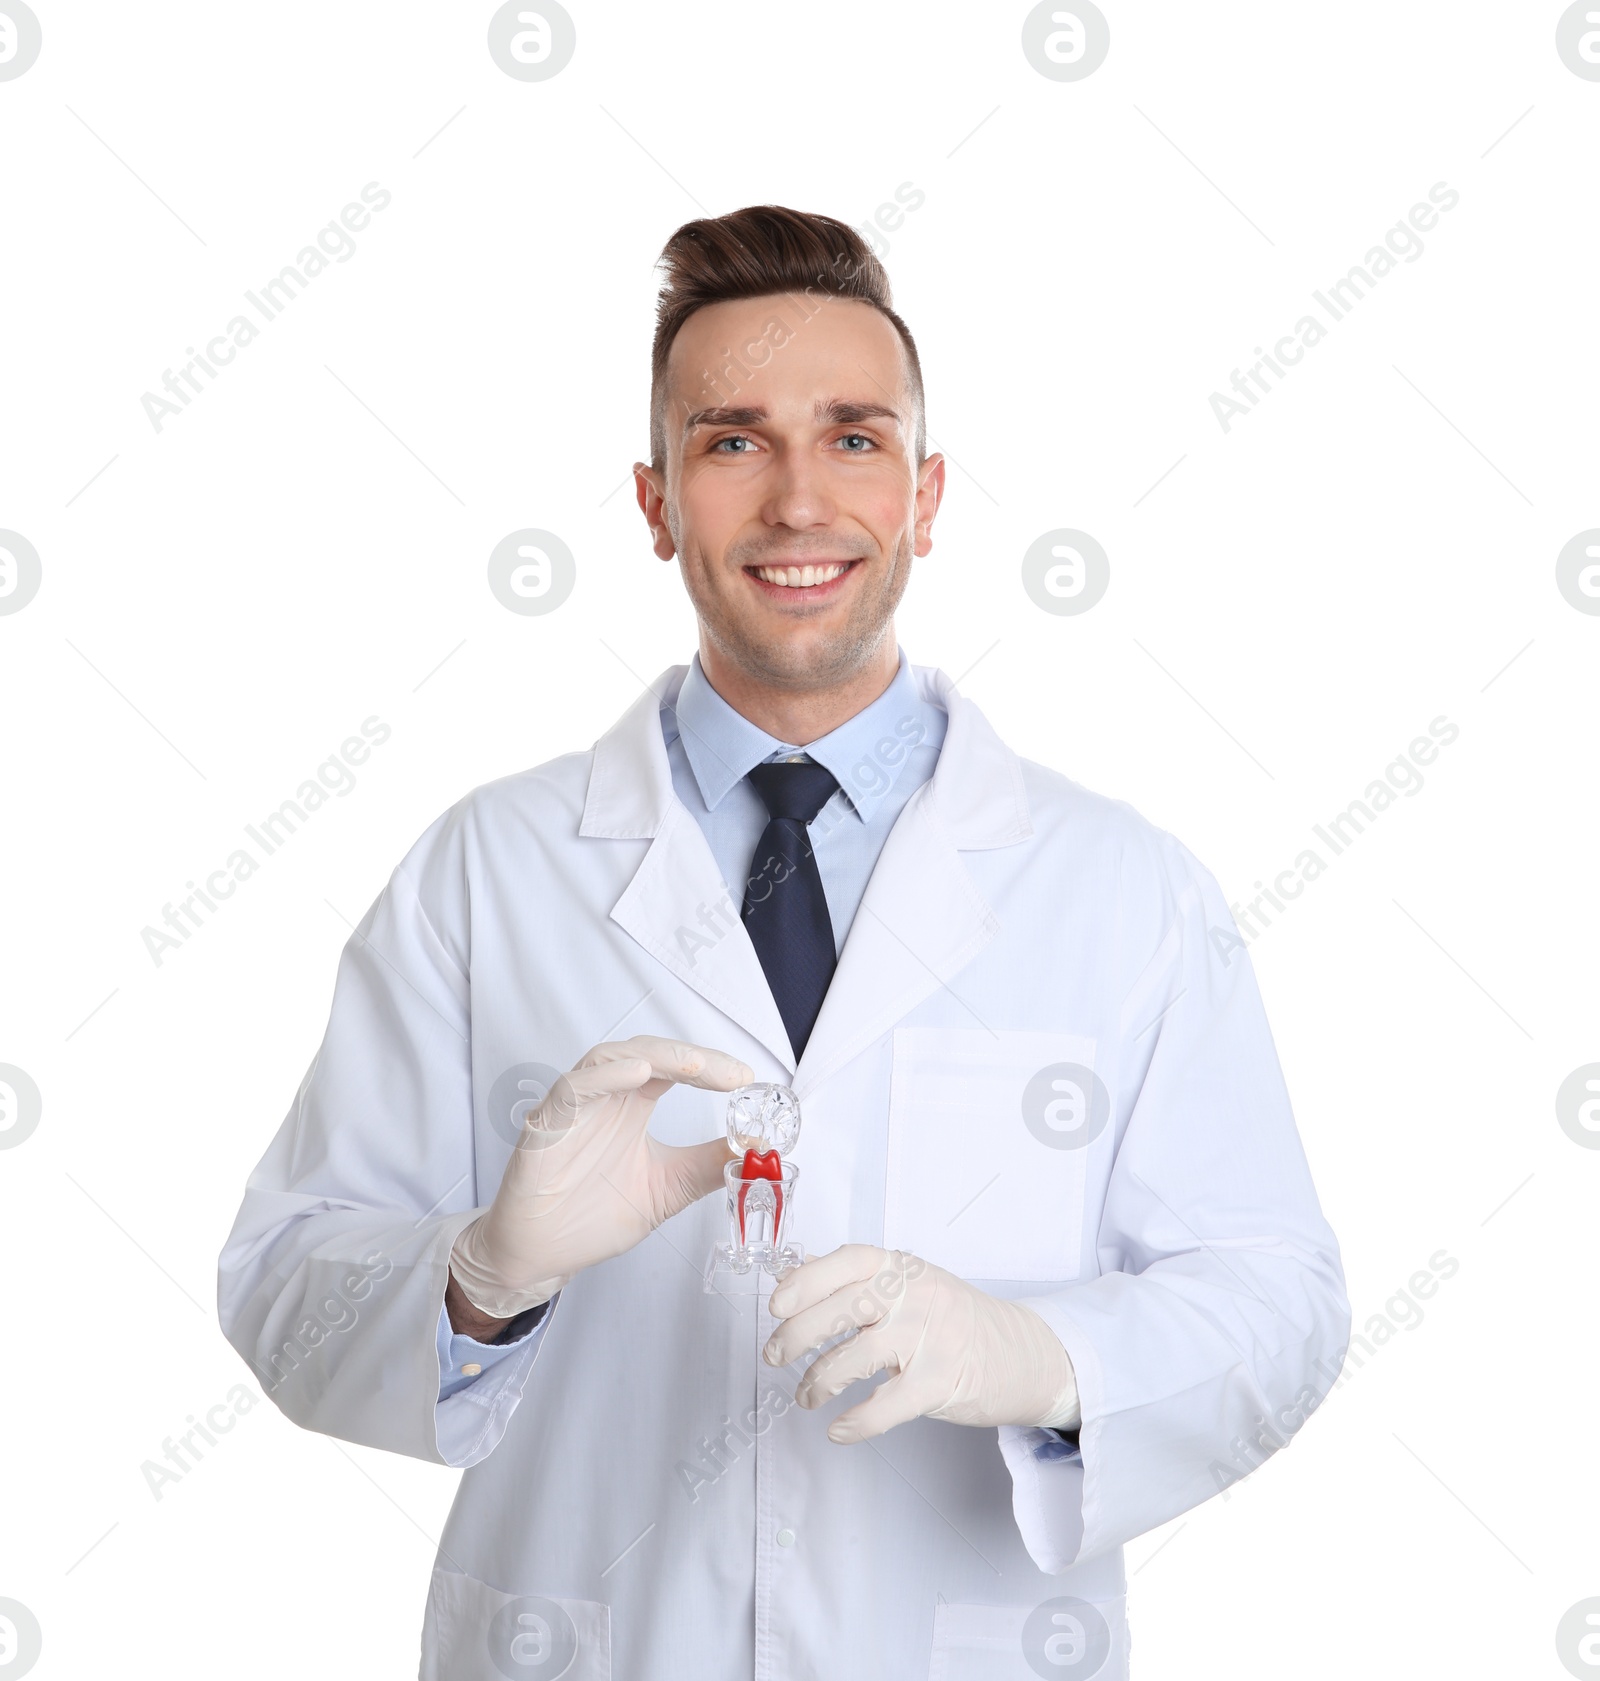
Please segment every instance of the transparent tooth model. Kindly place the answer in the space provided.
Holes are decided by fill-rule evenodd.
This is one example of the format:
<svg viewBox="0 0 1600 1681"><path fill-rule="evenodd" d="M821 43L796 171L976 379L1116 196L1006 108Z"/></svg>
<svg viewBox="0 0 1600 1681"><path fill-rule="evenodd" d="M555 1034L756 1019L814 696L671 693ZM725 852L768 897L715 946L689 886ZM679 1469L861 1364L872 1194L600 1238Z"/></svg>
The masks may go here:
<svg viewBox="0 0 1600 1681"><path fill-rule="evenodd" d="M804 1262L804 1249L789 1236L799 1169L784 1158L798 1140L802 1118L797 1097L787 1086L759 1082L731 1093L727 1113L727 1135L731 1146L742 1152L741 1159L727 1163L724 1173L730 1242L713 1245L705 1270L705 1287L711 1290L713 1276L720 1268L744 1275L757 1266L774 1275Z"/></svg>

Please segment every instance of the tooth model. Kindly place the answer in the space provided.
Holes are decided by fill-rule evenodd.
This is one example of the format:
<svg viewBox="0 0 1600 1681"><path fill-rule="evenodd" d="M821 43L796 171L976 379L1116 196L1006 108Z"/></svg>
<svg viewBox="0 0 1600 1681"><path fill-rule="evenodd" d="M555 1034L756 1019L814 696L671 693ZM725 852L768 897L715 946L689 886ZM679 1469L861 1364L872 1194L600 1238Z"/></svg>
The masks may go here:
<svg viewBox="0 0 1600 1681"><path fill-rule="evenodd" d="M729 1244L714 1245L706 1269L706 1288L719 1265L742 1275L758 1265L773 1274L799 1264L805 1256L799 1245L785 1241L799 1169L783 1159L797 1141L802 1120L798 1100L788 1087L760 1082L737 1090L730 1095L726 1122L728 1141L743 1157L724 1168L729 1218Z"/></svg>

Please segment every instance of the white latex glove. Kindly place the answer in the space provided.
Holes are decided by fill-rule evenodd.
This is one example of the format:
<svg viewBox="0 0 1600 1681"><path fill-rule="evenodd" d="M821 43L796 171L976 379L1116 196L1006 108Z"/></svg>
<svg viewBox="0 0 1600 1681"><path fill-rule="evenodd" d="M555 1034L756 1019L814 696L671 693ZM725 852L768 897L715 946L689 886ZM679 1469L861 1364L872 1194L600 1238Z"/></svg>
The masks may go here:
<svg viewBox="0 0 1600 1681"><path fill-rule="evenodd" d="M1039 1425L1070 1429L1081 1422L1073 1365L1056 1335L1031 1308L987 1295L951 1273L903 1251L850 1243L787 1272L770 1295L770 1312L783 1321L763 1349L768 1364L784 1365L846 1331L854 1333L810 1365L797 1387L796 1399L803 1408L817 1408L851 1383L885 1369L898 1374L829 1424L828 1438L841 1444L870 1438L920 1415L971 1426Z"/></svg>
<svg viewBox="0 0 1600 1681"><path fill-rule="evenodd" d="M451 1256L451 1271L468 1302L488 1316L506 1319L550 1299L578 1271L630 1249L671 1216L723 1184L723 1167L738 1156L724 1136L697 1146L675 1147L659 1143L646 1131L656 1100L676 1082L723 1092L753 1082L752 1069L724 1053L652 1036L637 1036L627 1041L598 1045L553 1084L543 1101L528 1115L491 1207L458 1236Z"/></svg>

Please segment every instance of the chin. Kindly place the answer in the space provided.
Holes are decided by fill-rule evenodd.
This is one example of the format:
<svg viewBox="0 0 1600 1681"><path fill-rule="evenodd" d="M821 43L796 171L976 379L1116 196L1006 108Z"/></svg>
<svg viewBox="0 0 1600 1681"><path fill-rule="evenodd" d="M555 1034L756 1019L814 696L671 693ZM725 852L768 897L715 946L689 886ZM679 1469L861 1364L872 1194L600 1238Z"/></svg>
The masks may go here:
<svg viewBox="0 0 1600 1681"><path fill-rule="evenodd" d="M866 668L880 651L887 626L879 626L867 631L847 628L832 632L811 631L768 638L749 635L738 638L727 650L750 675L776 688L813 689L836 686Z"/></svg>

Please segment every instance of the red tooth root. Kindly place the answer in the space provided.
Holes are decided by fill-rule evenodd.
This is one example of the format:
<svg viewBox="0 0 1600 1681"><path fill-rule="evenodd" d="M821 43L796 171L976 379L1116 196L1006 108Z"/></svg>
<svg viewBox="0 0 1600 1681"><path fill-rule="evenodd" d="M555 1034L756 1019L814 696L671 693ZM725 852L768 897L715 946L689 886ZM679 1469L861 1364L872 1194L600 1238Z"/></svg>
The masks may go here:
<svg viewBox="0 0 1600 1681"><path fill-rule="evenodd" d="M741 1246L745 1244L745 1203L749 1182L761 1179L776 1181L774 1188L775 1208L773 1219L774 1238L780 1227L783 1206L782 1171L782 1158L775 1148L762 1154L747 1148L741 1167L741 1183L737 1200Z"/></svg>

